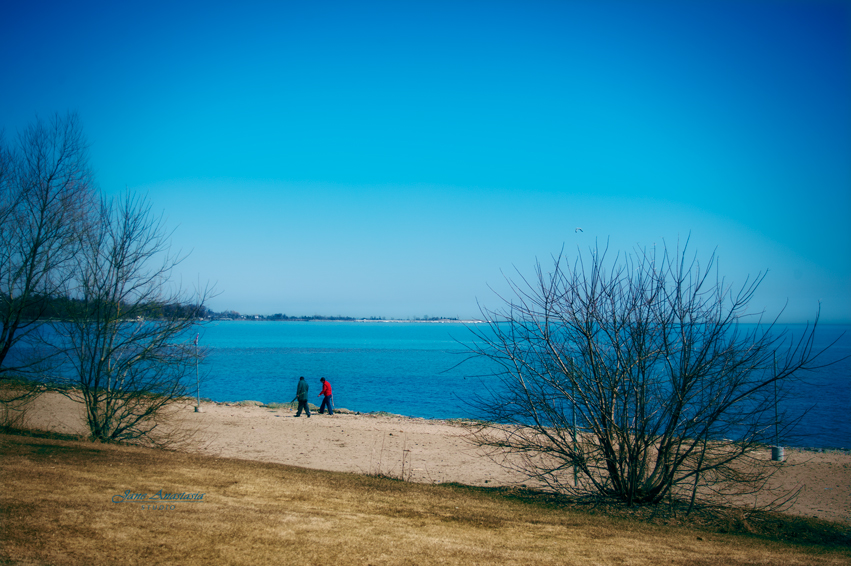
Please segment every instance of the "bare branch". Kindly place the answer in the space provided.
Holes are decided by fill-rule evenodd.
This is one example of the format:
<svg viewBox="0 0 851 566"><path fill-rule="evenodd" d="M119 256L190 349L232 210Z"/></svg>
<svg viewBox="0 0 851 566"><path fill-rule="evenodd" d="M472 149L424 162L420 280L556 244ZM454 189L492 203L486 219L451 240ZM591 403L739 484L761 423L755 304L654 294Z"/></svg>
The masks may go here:
<svg viewBox="0 0 851 566"><path fill-rule="evenodd" d="M191 342L205 302L212 293L210 288L187 292L170 284L170 274L183 258L170 254L168 236L161 218L153 215L148 202L128 192L122 200L101 201L98 217L80 236L80 250L67 291L70 300L65 317L54 325L55 332L62 337L69 387L65 393L86 405L86 417L92 438L106 442L136 440L155 442L158 437L159 413L187 395L187 387L205 353Z"/></svg>
<svg viewBox="0 0 851 566"><path fill-rule="evenodd" d="M77 234L84 223L93 203L94 185L88 163L87 148L78 117L70 112L65 116L56 115L49 121L37 120L19 134L16 146L8 146L0 136L0 264L0 380L15 377L33 377L50 369L48 350L43 347L43 331L48 304L61 290L70 276L70 264L78 249Z"/></svg>
<svg viewBox="0 0 851 566"><path fill-rule="evenodd" d="M734 288L719 278L715 253L702 263L687 252L688 240L674 250L639 250L607 260L608 249L596 247L568 262L562 250L548 271L536 263L534 278L508 282L513 295L501 298L501 309L481 311L488 325L472 329L475 338L470 353L493 361L498 383L477 400L484 422L471 431L474 440L545 486L576 495L595 493L631 504L658 503L673 496L694 503L762 485L776 464L753 459L754 450L770 442L781 426L787 431L796 421L774 411L775 395L786 395L789 381L819 367L820 352L813 352L814 324L794 343L774 323L745 325L752 315L747 308L764 277L762 273Z"/></svg>

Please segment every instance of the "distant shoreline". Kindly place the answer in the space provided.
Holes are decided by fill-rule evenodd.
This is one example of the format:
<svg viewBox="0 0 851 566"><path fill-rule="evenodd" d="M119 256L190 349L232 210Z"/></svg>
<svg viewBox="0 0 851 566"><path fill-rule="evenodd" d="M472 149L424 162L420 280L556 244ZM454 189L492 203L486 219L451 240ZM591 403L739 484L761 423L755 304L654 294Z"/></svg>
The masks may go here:
<svg viewBox="0 0 851 566"><path fill-rule="evenodd" d="M417 320L395 319L384 319L380 320L366 319L357 319L352 322L363 322L367 323L371 322L384 323L418 323L441 324L478 324L485 323L488 321L470 319L470 320L445 319L435 320Z"/></svg>
<svg viewBox="0 0 851 566"><path fill-rule="evenodd" d="M246 315L239 318L229 317L211 317L200 319L206 322L341 322L364 323L402 323L409 324L413 323L444 324L480 324L487 323L488 321L476 319L386 319L364 318L332 317L290 317L282 318L266 317L258 315Z"/></svg>

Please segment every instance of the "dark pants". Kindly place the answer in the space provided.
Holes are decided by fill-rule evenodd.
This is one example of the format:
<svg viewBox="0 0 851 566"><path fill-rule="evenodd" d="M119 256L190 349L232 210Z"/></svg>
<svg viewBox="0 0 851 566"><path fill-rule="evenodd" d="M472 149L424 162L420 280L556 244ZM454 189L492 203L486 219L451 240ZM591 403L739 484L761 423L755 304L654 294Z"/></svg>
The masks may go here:
<svg viewBox="0 0 851 566"><path fill-rule="evenodd" d="M333 415L333 398L330 394L329 396L324 396L319 411L320 414L322 414L327 406L328 415Z"/></svg>
<svg viewBox="0 0 851 566"><path fill-rule="evenodd" d="M306 411L307 417L311 417L310 412L307 400L300 400L298 401L298 405L297 414L294 416L299 417L301 414L303 408Z"/></svg>

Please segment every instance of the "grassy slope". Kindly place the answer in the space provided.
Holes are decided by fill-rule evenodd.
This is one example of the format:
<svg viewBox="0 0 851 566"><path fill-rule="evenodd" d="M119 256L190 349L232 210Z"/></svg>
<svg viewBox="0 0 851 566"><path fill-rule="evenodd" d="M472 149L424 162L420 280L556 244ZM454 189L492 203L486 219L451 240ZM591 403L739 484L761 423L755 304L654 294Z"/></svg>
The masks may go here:
<svg viewBox="0 0 851 566"><path fill-rule="evenodd" d="M412 484L389 479L319 471L242 460L220 459L131 447L106 446L79 441L0 434L0 521L0 564L52 565L149 564L361 564L696 564L851 564L851 550L842 541L801 544L674 526L665 526L560 508L548 498L508 497L502 492L461 487ZM151 495L159 491L205 493L201 502L174 502L174 510L143 510L145 504L157 506L160 501L112 503L112 497L128 490Z"/></svg>

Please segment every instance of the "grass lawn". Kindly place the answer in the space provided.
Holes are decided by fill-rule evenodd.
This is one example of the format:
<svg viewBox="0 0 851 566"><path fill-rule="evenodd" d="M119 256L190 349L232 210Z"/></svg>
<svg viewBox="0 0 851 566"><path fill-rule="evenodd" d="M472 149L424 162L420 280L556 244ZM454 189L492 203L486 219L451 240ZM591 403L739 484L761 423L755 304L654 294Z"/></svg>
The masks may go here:
<svg viewBox="0 0 851 566"><path fill-rule="evenodd" d="M723 532L719 528L661 524L558 505L553 498L505 490L472 488L455 485L419 485L386 478L311 470L281 465L210 457L124 446L109 446L74 440L0 433L0 564L32 565L69 565L170 564L191 565L332 564L340 565L523 564L649 564L729 565L742 564L851 564L847 525L791 521L772 536ZM183 494L183 499L154 500L158 494ZM795 536L795 524L808 533Z"/></svg>

